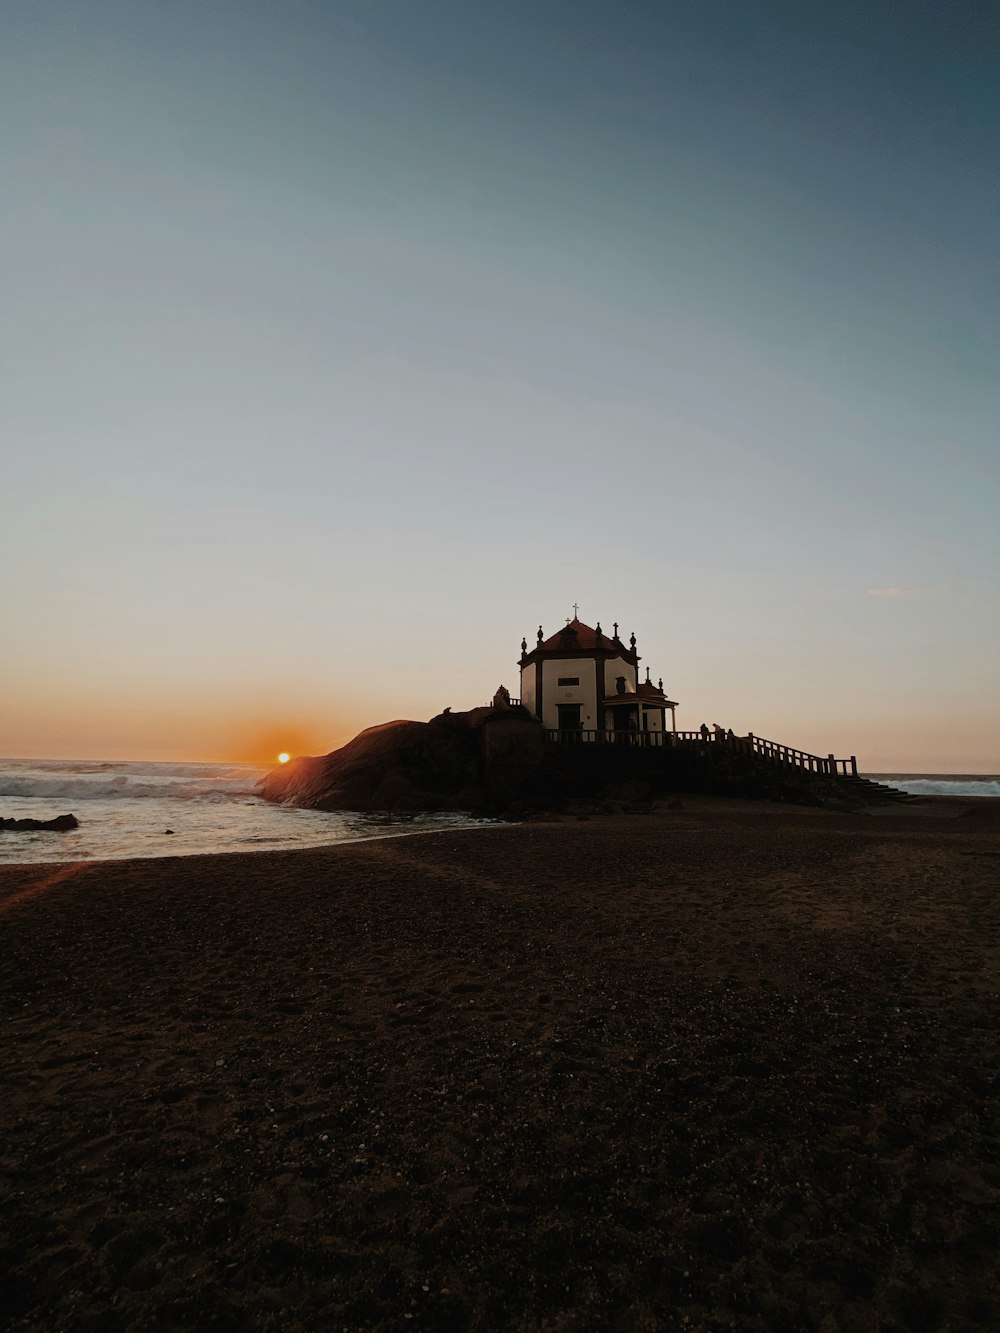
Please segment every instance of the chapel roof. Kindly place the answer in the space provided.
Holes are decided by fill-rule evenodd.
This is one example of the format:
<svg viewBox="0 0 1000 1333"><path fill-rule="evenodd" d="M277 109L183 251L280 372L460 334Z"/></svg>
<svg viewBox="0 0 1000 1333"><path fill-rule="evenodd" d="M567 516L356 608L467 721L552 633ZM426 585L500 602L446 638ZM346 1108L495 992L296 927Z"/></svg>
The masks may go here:
<svg viewBox="0 0 1000 1333"><path fill-rule="evenodd" d="M676 702L667 698L664 692L648 682L639 684L636 691L630 691L620 694L616 693L606 696L602 701L605 706L611 706L641 703L663 707L676 706Z"/></svg>
<svg viewBox="0 0 1000 1333"><path fill-rule="evenodd" d="M661 700L665 697L663 690L647 680L638 684L636 694L640 697Z"/></svg>
<svg viewBox="0 0 1000 1333"><path fill-rule="evenodd" d="M569 630L575 631L575 638L570 639L570 646L584 650L592 650L598 647L609 652L619 652L624 646L619 639L617 643L603 632L599 636L596 630L575 617L560 630L535 646L535 651L556 652L567 646L566 633Z"/></svg>

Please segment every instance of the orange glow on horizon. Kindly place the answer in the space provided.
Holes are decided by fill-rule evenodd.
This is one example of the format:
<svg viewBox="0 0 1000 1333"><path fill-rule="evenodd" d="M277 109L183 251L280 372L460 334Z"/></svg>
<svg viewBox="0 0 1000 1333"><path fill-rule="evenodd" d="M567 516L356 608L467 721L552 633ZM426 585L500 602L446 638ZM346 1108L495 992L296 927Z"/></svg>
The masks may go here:
<svg viewBox="0 0 1000 1333"><path fill-rule="evenodd" d="M242 727L243 735L228 747L233 757L245 762L283 766L295 756L326 754L344 742L338 739L339 726L331 728L330 734L324 734L325 728L310 726L297 719L280 718L275 724L262 727ZM348 738L361 727L349 732Z"/></svg>
<svg viewBox="0 0 1000 1333"><path fill-rule="evenodd" d="M323 755L339 747L380 716L362 703L350 711L310 706L308 690L292 710L279 696L282 692L228 682L225 692L191 680L178 683L153 677L93 682L83 678L57 690L52 680L16 681L5 693L0 715L0 756L60 760L243 763L276 768L278 753L292 756Z"/></svg>

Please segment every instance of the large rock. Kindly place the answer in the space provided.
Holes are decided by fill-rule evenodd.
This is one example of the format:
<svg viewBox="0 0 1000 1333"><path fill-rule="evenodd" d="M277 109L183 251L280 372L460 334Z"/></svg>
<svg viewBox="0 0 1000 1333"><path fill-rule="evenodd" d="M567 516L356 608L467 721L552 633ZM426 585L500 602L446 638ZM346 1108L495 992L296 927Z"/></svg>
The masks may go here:
<svg viewBox="0 0 1000 1333"><path fill-rule="evenodd" d="M543 727L522 707L494 706L458 713L447 711L427 722L397 721L370 728L340 749L322 757L297 759L267 775L257 788L264 799L316 809L403 812L456 810L518 818L540 811L576 810L576 803L597 801L622 809L646 808L655 796L680 792L703 793L814 805L838 802L862 803L846 784L802 770L774 765L757 756L720 745L670 747L666 749L597 744L545 745Z"/></svg>
<svg viewBox="0 0 1000 1333"><path fill-rule="evenodd" d="M0 818L0 830L9 831L34 831L38 830L57 831L69 831L79 827L79 822L75 816L70 813L47 820L41 820L30 818L17 819L13 818Z"/></svg>
<svg viewBox="0 0 1000 1333"><path fill-rule="evenodd" d="M368 728L339 750L322 757L301 757L269 773L257 788L266 800L323 810L417 812L434 810L499 811L529 783L542 758L542 729L524 710L483 708L463 713L444 712L426 723L400 720Z"/></svg>

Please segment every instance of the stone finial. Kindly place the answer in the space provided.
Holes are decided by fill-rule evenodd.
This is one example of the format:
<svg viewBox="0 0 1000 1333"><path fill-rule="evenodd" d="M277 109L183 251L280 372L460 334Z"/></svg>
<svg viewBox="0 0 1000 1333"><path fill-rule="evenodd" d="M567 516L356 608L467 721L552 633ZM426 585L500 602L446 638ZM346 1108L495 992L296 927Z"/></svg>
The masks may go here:
<svg viewBox="0 0 1000 1333"><path fill-rule="evenodd" d="M646 683L651 685L650 673L650 669L647 665L646 672Z"/></svg>
<svg viewBox="0 0 1000 1333"><path fill-rule="evenodd" d="M524 637L522 638L521 647L522 655L526 653L527 649L527 645L526 638Z"/></svg>
<svg viewBox="0 0 1000 1333"><path fill-rule="evenodd" d="M595 632L597 640L598 646L600 645L600 641L602 637L602 633L600 621L598 619L596 626Z"/></svg>
<svg viewBox="0 0 1000 1333"><path fill-rule="evenodd" d="M539 625L537 635L537 640L540 645L543 640L543 632L542 627L543 626Z"/></svg>
<svg viewBox="0 0 1000 1333"><path fill-rule="evenodd" d="M663 680L661 676L658 681L658 689L662 694L664 688L663 684Z"/></svg>
<svg viewBox="0 0 1000 1333"><path fill-rule="evenodd" d="M633 631L630 638L630 647L634 653L636 646L636 637Z"/></svg>
<svg viewBox="0 0 1000 1333"><path fill-rule="evenodd" d="M613 638L616 643L619 638L619 629L618 622L614 622L613 627Z"/></svg>

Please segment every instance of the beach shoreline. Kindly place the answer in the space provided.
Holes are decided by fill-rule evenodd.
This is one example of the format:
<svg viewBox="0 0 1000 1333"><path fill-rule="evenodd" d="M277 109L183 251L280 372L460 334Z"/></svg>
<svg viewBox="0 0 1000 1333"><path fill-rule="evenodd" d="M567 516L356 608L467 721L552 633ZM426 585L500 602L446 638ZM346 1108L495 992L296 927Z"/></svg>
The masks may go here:
<svg viewBox="0 0 1000 1333"><path fill-rule="evenodd" d="M706 797L683 798L681 810L505 825L389 836L286 851L0 866L2 1050L8 1085L0 1126L0 1292L16 1329L602 1328L984 1328L1000 1320L998 901L1000 801L948 796L896 808L891 819Z"/></svg>
<svg viewBox="0 0 1000 1333"><path fill-rule="evenodd" d="M0 864L14 868L86 866L208 857L277 855L293 856L302 851L323 851L370 842L429 835L556 824L607 818L596 806L591 806L597 813L582 815L559 812L541 813L525 819L477 818L470 815L469 822L428 828L396 827L390 831L336 838L330 841L289 848L264 847L251 849L189 852L180 851L169 855L92 857L63 860L12 861ZM1000 801L992 797L935 795L918 796L905 803L882 801L843 812L852 817L932 818L951 819L970 813L978 807L986 811L1000 807ZM705 809L744 811L752 809L763 813L815 808L749 799L703 796L681 798L670 796L653 803L662 813L676 800ZM450 812L427 812L432 816ZM387 814L386 818L401 818Z"/></svg>

